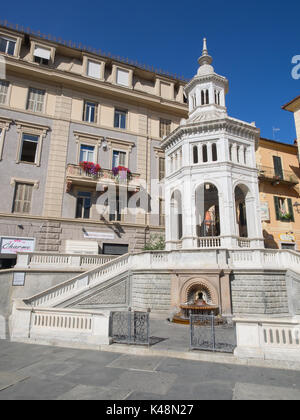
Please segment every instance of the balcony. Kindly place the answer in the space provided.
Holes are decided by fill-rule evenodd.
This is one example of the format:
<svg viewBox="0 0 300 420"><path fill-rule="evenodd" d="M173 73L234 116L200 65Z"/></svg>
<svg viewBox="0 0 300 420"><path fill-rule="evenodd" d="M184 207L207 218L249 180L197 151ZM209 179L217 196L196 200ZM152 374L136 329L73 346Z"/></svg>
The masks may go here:
<svg viewBox="0 0 300 420"><path fill-rule="evenodd" d="M66 176L67 186L66 191L70 192L72 185L77 185L89 187L96 187L99 183L104 188L108 188L109 185L113 185L121 187L125 187L131 190L136 191L140 189L140 175L131 173L131 175L127 177L117 176L113 174L112 170L105 169L101 169L97 174L91 174L87 172L82 168L79 165L69 164L67 165Z"/></svg>
<svg viewBox="0 0 300 420"><path fill-rule="evenodd" d="M284 184L292 186L299 184L299 180L295 173L291 171L288 171L282 170L282 173L279 175L276 174L274 168L270 167L263 166L259 166L258 169L258 174L259 180L263 181L267 181L271 182L272 185Z"/></svg>

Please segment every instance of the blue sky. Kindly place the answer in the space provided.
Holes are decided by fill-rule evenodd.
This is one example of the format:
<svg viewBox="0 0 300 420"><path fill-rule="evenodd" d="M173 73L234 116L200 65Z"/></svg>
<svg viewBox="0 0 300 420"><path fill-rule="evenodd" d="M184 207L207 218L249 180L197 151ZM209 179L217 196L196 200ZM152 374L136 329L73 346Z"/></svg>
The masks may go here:
<svg viewBox="0 0 300 420"><path fill-rule="evenodd" d="M2 2L1 7L0 18L48 34L90 46L174 73L183 75L187 78L193 77L197 70L197 59L201 53L203 36L208 38L208 49L214 60L213 64L216 72L228 78L230 88L227 100L228 113L232 116L250 122L255 121L263 137L273 138L273 128L281 128L275 134L277 141L292 142L296 137L293 115L281 109L284 104L300 94L300 79L294 80L291 75L292 67L292 57L300 54L300 32L299 28L300 2L296 0L251 1L246 3L234 0L215 0L211 2L198 0L153 0L145 2L135 0L93 1L58 1L44 2L29 0L27 1Z"/></svg>

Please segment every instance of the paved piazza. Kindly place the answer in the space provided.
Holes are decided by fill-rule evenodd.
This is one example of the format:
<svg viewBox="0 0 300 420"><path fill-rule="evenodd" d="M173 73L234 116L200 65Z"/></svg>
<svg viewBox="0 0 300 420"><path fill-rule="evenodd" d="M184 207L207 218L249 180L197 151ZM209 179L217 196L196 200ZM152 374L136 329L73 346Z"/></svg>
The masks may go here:
<svg viewBox="0 0 300 420"><path fill-rule="evenodd" d="M268 399L300 400L300 371L272 369L197 361L175 358L151 356L141 356L108 352L72 349L17 343L0 340L0 400L110 400L221 400Z"/></svg>

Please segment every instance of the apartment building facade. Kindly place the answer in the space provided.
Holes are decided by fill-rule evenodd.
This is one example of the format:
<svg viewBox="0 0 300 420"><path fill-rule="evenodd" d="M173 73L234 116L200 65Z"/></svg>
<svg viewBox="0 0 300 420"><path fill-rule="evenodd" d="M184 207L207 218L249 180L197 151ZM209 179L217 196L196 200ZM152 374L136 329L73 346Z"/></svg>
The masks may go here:
<svg viewBox="0 0 300 420"><path fill-rule="evenodd" d="M297 146L298 144L298 149L299 161L300 159L300 95L299 95L293 99L286 104L282 106L282 109L293 113L294 117L296 133L297 139L296 137Z"/></svg>
<svg viewBox="0 0 300 420"><path fill-rule="evenodd" d="M17 249L53 252L95 252L115 254L142 249L151 234L163 232L164 217L163 202L151 189L157 189L164 177L164 154L160 146L163 138L176 128L187 113L183 90L186 82L173 76L164 75L140 66L81 48L24 31L0 26L0 56L5 65L5 77L0 80L0 190L2 199L0 203L0 234L1 242L0 259L5 260L13 257Z"/></svg>
<svg viewBox="0 0 300 420"><path fill-rule="evenodd" d="M288 144L263 138L260 138L256 153L259 181L259 188L260 192L262 225L266 248L300 250L300 207L299 182L300 174L297 145Z"/></svg>

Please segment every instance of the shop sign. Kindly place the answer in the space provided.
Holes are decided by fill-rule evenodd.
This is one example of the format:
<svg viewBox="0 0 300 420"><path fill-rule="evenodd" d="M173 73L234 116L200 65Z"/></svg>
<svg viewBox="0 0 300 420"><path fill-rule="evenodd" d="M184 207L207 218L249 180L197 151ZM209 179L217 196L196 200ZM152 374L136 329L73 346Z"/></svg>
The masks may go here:
<svg viewBox="0 0 300 420"><path fill-rule="evenodd" d="M285 234L281 234L279 238L280 238L280 241L284 242L295 243L296 241L296 239L294 235L292 234L287 233Z"/></svg>
<svg viewBox="0 0 300 420"><path fill-rule="evenodd" d="M1 244L0 253L3 254L16 254L19 252L33 252L35 248L35 239L33 238L24 238L6 237L2 237L1 240Z"/></svg>

